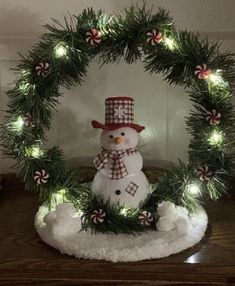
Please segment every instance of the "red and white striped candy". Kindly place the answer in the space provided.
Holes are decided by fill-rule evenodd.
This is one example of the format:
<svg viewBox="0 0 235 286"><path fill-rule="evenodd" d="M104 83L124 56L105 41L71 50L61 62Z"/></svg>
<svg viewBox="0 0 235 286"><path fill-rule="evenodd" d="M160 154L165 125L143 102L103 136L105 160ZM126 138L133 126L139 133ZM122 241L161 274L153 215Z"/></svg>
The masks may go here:
<svg viewBox="0 0 235 286"><path fill-rule="evenodd" d="M47 75L49 72L49 63L45 62L40 62L40 64L39 62L35 68L36 72L36 74L39 76L43 76L43 77Z"/></svg>
<svg viewBox="0 0 235 286"><path fill-rule="evenodd" d="M39 171L36 171L34 176L34 180L37 184L38 185L47 183L49 176L49 174L43 169Z"/></svg>
<svg viewBox="0 0 235 286"><path fill-rule="evenodd" d="M206 115L207 113L206 119L210 124L211 125L218 125L220 123L221 115L221 114L214 109L210 111L207 111Z"/></svg>
<svg viewBox="0 0 235 286"><path fill-rule="evenodd" d="M197 77L199 79L207 79L211 73L211 71L208 67L207 69L207 65L205 64L201 64L203 65L197 65L194 73Z"/></svg>
<svg viewBox="0 0 235 286"><path fill-rule="evenodd" d="M144 211L140 213L139 218L140 221L142 225L150 225L153 221L153 217L151 213L147 211Z"/></svg>
<svg viewBox="0 0 235 286"><path fill-rule="evenodd" d="M162 33L156 30L152 30L153 31L149 31L147 34L147 43L153 46L160 43L162 40Z"/></svg>
<svg viewBox="0 0 235 286"><path fill-rule="evenodd" d="M106 216L106 213L101 209L98 209L94 210L91 214L91 219L94 224L96 224L103 223Z"/></svg>
<svg viewBox="0 0 235 286"><path fill-rule="evenodd" d="M197 174L200 180L203 181L209 181L212 176L212 170L211 172L208 166L202 166L197 169Z"/></svg>
<svg viewBox="0 0 235 286"><path fill-rule="evenodd" d="M101 32L97 29L94 28L92 29L86 33L86 42L87 42L92 45L96 45L100 43L101 41Z"/></svg>

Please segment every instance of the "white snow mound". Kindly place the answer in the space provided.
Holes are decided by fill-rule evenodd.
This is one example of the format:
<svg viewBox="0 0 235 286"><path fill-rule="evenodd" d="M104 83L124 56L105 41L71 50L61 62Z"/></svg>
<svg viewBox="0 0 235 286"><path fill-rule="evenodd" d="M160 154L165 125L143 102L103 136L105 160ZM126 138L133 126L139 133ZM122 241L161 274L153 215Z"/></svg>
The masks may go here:
<svg viewBox="0 0 235 286"><path fill-rule="evenodd" d="M79 258L105 260L115 262L136 261L166 257L193 246L201 240L205 233L207 226L208 219L205 210L201 208L196 214L190 215L184 208L176 206L169 202L163 202L157 206L160 218L157 223L157 227L158 231L150 231L134 235L124 234L93 234L89 231L81 231L81 226L80 221L72 204L68 203L58 205L55 211L48 212L48 208L44 206L40 207L35 217L35 227L42 240L49 245L57 249L62 253L75 256Z"/></svg>

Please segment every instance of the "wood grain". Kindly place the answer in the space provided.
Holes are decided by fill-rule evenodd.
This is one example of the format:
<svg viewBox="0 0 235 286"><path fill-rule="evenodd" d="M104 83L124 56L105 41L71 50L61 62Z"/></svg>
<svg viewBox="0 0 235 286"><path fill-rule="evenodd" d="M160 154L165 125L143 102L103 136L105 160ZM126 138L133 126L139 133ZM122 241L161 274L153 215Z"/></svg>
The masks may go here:
<svg viewBox="0 0 235 286"><path fill-rule="evenodd" d="M130 263L111 263L103 261L97 261L81 260L61 254L48 246L41 241L34 230L33 222L38 206L37 194L25 192L22 184L12 181L12 183L7 182L0 194L0 285L124 285L235 285L235 200L226 198L216 203L210 201L206 202L205 206L209 216L209 226L205 236L201 242L194 247L183 252L163 259Z"/></svg>

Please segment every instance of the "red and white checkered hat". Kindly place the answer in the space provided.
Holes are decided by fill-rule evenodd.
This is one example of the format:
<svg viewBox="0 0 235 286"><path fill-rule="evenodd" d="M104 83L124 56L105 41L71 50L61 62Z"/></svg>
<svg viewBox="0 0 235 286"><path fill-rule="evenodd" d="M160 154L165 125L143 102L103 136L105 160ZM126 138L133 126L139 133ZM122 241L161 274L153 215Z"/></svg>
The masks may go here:
<svg viewBox="0 0 235 286"><path fill-rule="evenodd" d="M110 97L105 100L105 109L106 107L105 116L105 124L103 124L97 121L92 120L92 126L95 128L100 128L108 130L114 130L123 127L130 127L134 129L138 132L140 132L146 128L144 127L134 123L134 99L130 97Z"/></svg>

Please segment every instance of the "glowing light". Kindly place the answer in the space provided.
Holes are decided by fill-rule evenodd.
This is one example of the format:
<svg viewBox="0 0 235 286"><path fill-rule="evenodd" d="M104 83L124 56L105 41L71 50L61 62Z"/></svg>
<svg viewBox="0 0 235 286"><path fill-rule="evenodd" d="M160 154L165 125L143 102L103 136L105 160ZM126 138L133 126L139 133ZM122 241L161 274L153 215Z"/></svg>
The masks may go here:
<svg viewBox="0 0 235 286"><path fill-rule="evenodd" d="M57 194L63 195L64 196L66 192L66 189L62 189L58 191Z"/></svg>
<svg viewBox="0 0 235 286"><path fill-rule="evenodd" d="M24 125L24 121L22 117L20 116L19 116L16 121L12 123L12 126L13 130L18 132L22 131Z"/></svg>
<svg viewBox="0 0 235 286"><path fill-rule="evenodd" d="M223 135L222 133L215 130L214 130L211 135L209 139L208 140L210 144L210 145L219 146L223 143Z"/></svg>
<svg viewBox="0 0 235 286"><path fill-rule="evenodd" d="M223 79L220 75L216 73L214 75L213 73L209 75L208 79L215 85L220 85L225 83Z"/></svg>
<svg viewBox="0 0 235 286"><path fill-rule="evenodd" d="M29 93L29 89L31 93L33 91L34 91L36 87L36 85L32 85L29 83L24 81L20 83L18 88L19 88L20 91L25 95Z"/></svg>
<svg viewBox="0 0 235 286"><path fill-rule="evenodd" d="M175 41L171 38L165 38L164 43L165 41L165 45L171 50L174 50L176 46L176 45Z"/></svg>
<svg viewBox="0 0 235 286"><path fill-rule="evenodd" d="M128 212L128 208L125 207L124 206L120 212L123 216L126 216Z"/></svg>
<svg viewBox="0 0 235 286"><path fill-rule="evenodd" d="M193 195L197 195L201 194L200 189L197 184L193 183L191 185L190 183L187 187L187 192Z"/></svg>
<svg viewBox="0 0 235 286"><path fill-rule="evenodd" d="M26 93L30 86L30 84L25 82L21 82L23 83L20 83L19 88L21 92Z"/></svg>
<svg viewBox="0 0 235 286"><path fill-rule="evenodd" d="M26 153L26 155L30 157L37 158L41 157L43 155L43 151L39 148L41 147L36 146L32 146L32 147L27 148Z"/></svg>
<svg viewBox="0 0 235 286"><path fill-rule="evenodd" d="M21 72L22 75L25 76L30 75L30 71L25 69L24 68Z"/></svg>
<svg viewBox="0 0 235 286"><path fill-rule="evenodd" d="M55 52L55 56L58 58L67 57L67 54L68 46L63 45L65 44L60 43L54 48Z"/></svg>
<svg viewBox="0 0 235 286"><path fill-rule="evenodd" d="M67 202L66 195L65 197L66 191L66 189L60 189L60 190L55 193L54 193L51 195L50 206L51 209L55 209L58 204L62 204L66 202Z"/></svg>

